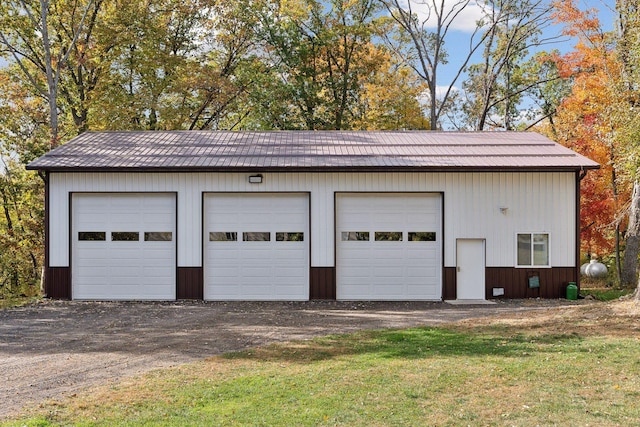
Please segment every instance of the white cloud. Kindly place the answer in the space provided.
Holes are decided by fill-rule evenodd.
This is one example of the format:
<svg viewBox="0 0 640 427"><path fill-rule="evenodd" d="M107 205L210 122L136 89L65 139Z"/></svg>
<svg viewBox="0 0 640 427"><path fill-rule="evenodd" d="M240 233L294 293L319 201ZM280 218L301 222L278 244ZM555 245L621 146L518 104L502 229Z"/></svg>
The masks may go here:
<svg viewBox="0 0 640 427"><path fill-rule="evenodd" d="M444 0L444 6L442 14L444 17L448 14L454 15L459 11L458 15L453 20L450 26L450 30L456 30L464 32L472 32L476 29L478 21L482 19L485 15L483 8L478 2L472 0L465 6L466 0ZM436 15L433 11L435 6L439 8L441 4L439 0L399 0L400 5L404 5L406 10L410 5L412 12L416 14L422 21L426 21L426 28L436 28Z"/></svg>
<svg viewBox="0 0 640 427"><path fill-rule="evenodd" d="M436 88L436 98L441 101L445 97L446 93L450 86L438 85ZM428 91L424 91L419 98L419 102L424 105L428 105L430 101L430 95ZM458 93L463 93L456 85L451 88L450 96L454 95Z"/></svg>
<svg viewBox="0 0 640 427"><path fill-rule="evenodd" d="M446 94L447 90L449 90L449 86L436 86L436 97L441 100L443 99ZM451 89L451 94L455 93L460 92L459 88L455 86L454 85Z"/></svg>

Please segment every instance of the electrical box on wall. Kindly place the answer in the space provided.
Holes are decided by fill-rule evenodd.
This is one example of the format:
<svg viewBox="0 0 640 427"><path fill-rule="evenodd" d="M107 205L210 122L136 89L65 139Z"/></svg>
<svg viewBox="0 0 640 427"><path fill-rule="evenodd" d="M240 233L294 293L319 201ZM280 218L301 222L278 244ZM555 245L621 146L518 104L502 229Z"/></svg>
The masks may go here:
<svg viewBox="0 0 640 427"><path fill-rule="evenodd" d="M504 288L492 288L493 296L493 297L504 296L505 292Z"/></svg>

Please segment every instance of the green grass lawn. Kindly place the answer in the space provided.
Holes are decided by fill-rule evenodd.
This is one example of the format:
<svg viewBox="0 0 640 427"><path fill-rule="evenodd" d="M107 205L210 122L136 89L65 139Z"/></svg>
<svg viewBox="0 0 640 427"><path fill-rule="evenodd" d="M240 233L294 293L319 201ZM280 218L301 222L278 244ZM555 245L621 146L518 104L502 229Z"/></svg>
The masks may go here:
<svg viewBox="0 0 640 427"><path fill-rule="evenodd" d="M602 288L582 288L580 292L582 296L592 295L596 299L600 301L610 301L621 298L620 297L632 294L636 289L624 289Z"/></svg>
<svg viewBox="0 0 640 427"><path fill-rule="evenodd" d="M159 370L116 386L106 387L37 409L30 418L11 421L7 425L21 426L77 425L264 426L536 426L615 426L640 425L640 335L637 316L610 316L610 312L572 310L524 320L519 318L457 324L442 328L421 328L405 330L370 331L265 347L218 357L168 370Z"/></svg>

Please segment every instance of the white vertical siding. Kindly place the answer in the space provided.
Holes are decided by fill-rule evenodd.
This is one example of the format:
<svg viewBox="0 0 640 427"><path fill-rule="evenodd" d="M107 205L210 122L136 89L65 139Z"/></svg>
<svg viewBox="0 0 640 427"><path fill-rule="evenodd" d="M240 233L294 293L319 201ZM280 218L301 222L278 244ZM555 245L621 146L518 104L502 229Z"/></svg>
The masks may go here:
<svg viewBox="0 0 640 427"><path fill-rule="evenodd" d="M69 238L70 234L69 229L70 220L69 205L69 195L68 190L70 177L66 174L50 174L49 187L49 214L50 218L49 235L49 262L52 267L69 267Z"/></svg>
<svg viewBox="0 0 640 427"><path fill-rule="evenodd" d="M339 192L439 192L444 194L444 266L455 266L455 241L459 238L486 238L487 266L515 266L515 235L519 232L548 232L551 236L551 266L573 266L575 262L575 173L510 173L264 173L263 184L248 184L248 173L221 174L217 173L52 173L50 184L50 266L69 266L69 192L176 192L178 203L177 222L178 266L202 266L201 228L202 224L202 192L310 192L311 213L311 266L335 266L334 217L334 193ZM508 208L505 215L500 210L501 206Z"/></svg>

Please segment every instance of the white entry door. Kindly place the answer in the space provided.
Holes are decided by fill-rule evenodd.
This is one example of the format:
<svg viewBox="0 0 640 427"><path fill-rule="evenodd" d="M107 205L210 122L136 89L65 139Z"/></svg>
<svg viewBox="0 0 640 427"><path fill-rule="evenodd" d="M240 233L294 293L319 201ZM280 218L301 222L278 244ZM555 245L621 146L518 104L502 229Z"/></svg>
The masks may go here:
<svg viewBox="0 0 640 427"><path fill-rule="evenodd" d="M457 300L485 300L485 239L457 239L457 249Z"/></svg>
<svg viewBox="0 0 640 427"><path fill-rule="evenodd" d="M176 199L174 194L144 193L104 193L88 194L76 193L72 197L72 298L95 300L172 300L176 298Z"/></svg>
<svg viewBox="0 0 640 427"><path fill-rule="evenodd" d="M309 300L309 205L308 194L294 193L214 193L205 195L204 245L205 249L204 296L205 300Z"/></svg>

